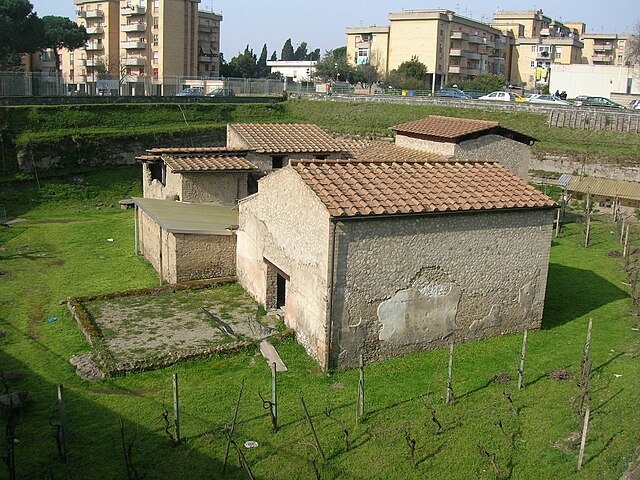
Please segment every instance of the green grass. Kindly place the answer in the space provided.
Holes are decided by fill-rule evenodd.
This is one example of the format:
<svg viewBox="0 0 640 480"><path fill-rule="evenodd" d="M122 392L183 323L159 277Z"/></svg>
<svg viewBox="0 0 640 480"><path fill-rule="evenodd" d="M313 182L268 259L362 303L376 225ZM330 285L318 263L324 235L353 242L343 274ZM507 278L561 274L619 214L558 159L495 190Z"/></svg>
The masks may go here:
<svg viewBox="0 0 640 480"><path fill-rule="evenodd" d="M639 423L640 376L638 319L632 315L619 258L608 258L607 251L619 248L613 225L594 221L592 247L580 248L582 225L569 224L552 248L543 330L530 332L527 354L525 391L518 391L514 380L503 386L490 381L495 374L508 373L515 380L522 335L506 335L457 347L454 374L455 406L444 405L448 351L425 352L371 365L366 370L366 418L355 426L357 371L324 374L295 341L287 340L277 346L290 371L279 376L281 430L274 435L258 395L270 392L270 371L264 359L254 350L88 384L77 377L67 359L90 349L60 300L69 296L88 295L153 286L158 282L150 266L133 254L133 221L131 211L86 206L86 197L70 194L62 201L50 198L24 210L31 222L0 228L0 270L11 274L0 281L0 364L4 373L19 372L25 377L11 382L11 388L30 391L29 402L17 425L17 478L68 478L125 479L117 418L123 418L127 438L137 435L132 449L133 465L144 478L219 478L225 446L223 428L230 415L241 380L246 381L236 436L239 444L255 439L261 446L244 452L258 479L313 478L311 436L300 406L300 395L305 397L328 461L318 461L323 479L456 478L494 478L490 462L479 454L479 445L496 454L502 478L523 479L619 479L640 440ZM592 417L583 473L576 473L577 451L566 453L552 447L578 429L570 402L578 394L574 379L563 383L548 378L545 373L564 367L576 375L589 318L594 319L593 340ZM69 463L58 461L50 420L56 421L55 385L65 384L68 423L71 434ZM183 445L173 449L165 436L160 414L171 407L171 374L179 373ZM110 203L130 181L108 170L94 197ZM352 450L344 454L341 428L323 415L326 408L345 423L351 435ZM417 441L418 470L412 470L403 434L407 428ZM429 412L420 399L424 397L435 409L446 430L436 437ZM232 455L228 479L247 478ZM520 416L515 416L502 392L510 392ZM513 448L495 423L501 420L507 435L514 435ZM37 223L51 219L75 220L68 223Z"/></svg>

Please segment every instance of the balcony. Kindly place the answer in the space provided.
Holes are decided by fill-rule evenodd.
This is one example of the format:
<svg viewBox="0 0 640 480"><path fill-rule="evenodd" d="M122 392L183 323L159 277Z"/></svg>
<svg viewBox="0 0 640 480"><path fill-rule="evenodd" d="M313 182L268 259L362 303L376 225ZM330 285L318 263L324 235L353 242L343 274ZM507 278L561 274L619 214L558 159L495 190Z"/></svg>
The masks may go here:
<svg viewBox="0 0 640 480"><path fill-rule="evenodd" d="M98 51L103 50L104 47L103 44L93 43L95 44L87 44L87 46L85 47L87 51Z"/></svg>
<svg viewBox="0 0 640 480"><path fill-rule="evenodd" d="M81 59L77 61L77 65L80 66L86 66L86 64L87 60L83 59Z"/></svg>
<svg viewBox="0 0 640 480"><path fill-rule="evenodd" d="M468 41L469 39L469 35L461 31L453 31L452 33L451 31L450 39L455 40L463 40Z"/></svg>
<svg viewBox="0 0 640 480"><path fill-rule="evenodd" d="M77 17L80 18L85 18L86 16L86 11L82 10L77 10L76 13Z"/></svg>
<svg viewBox="0 0 640 480"><path fill-rule="evenodd" d="M481 54L462 49L458 49L452 48L450 51L450 56L457 57L462 57L471 59L476 60L480 60L481 58Z"/></svg>
<svg viewBox="0 0 640 480"><path fill-rule="evenodd" d="M95 27L92 27L86 28L87 33L90 35L98 35L103 33L104 31L103 27L99 26Z"/></svg>
<svg viewBox="0 0 640 480"><path fill-rule="evenodd" d="M133 7L122 8L121 11L121 15L127 17L141 15L145 15L146 13L146 7L136 6L131 6Z"/></svg>
<svg viewBox="0 0 640 480"><path fill-rule="evenodd" d="M613 49L613 45L611 44L594 44L594 48L593 46L594 51L612 51Z"/></svg>
<svg viewBox="0 0 640 480"><path fill-rule="evenodd" d="M146 24L144 23L136 23L138 24L121 25L121 31L126 32L142 32L146 31Z"/></svg>
<svg viewBox="0 0 640 480"><path fill-rule="evenodd" d="M127 83L144 83L147 79L148 77L143 75L143 76L136 75L130 74L132 75L126 75L123 80Z"/></svg>
<svg viewBox="0 0 640 480"><path fill-rule="evenodd" d="M475 76L480 74L480 70L479 69L475 69L465 68L458 65L450 65L448 71L448 73L453 74L459 74L464 75Z"/></svg>
<svg viewBox="0 0 640 480"><path fill-rule="evenodd" d="M123 42L122 44L122 48L127 49L146 49L147 45L145 42L135 41L131 42Z"/></svg>
<svg viewBox="0 0 640 480"><path fill-rule="evenodd" d="M87 67L95 67L102 66L103 64L101 60L91 59L85 61Z"/></svg>
<svg viewBox="0 0 640 480"><path fill-rule="evenodd" d="M543 36L549 36L551 33L549 28L544 28L540 30L540 35Z"/></svg>
<svg viewBox="0 0 640 480"><path fill-rule="evenodd" d="M80 75L76 77L76 82L79 83L86 83L87 81L87 77L83 75Z"/></svg>
<svg viewBox="0 0 640 480"><path fill-rule="evenodd" d="M199 32L206 33L212 33L217 32L219 31L219 27L206 25L199 25L198 28Z"/></svg>
<svg viewBox="0 0 640 480"><path fill-rule="evenodd" d="M131 57L129 58L125 58L121 60L122 65L127 66L142 66L146 65L147 59L144 57Z"/></svg>
<svg viewBox="0 0 640 480"><path fill-rule="evenodd" d="M217 58L217 54L216 56L212 55L199 55L198 60L199 63L212 63L216 61Z"/></svg>
<svg viewBox="0 0 640 480"><path fill-rule="evenodd" d="M479 44L486 44L487 41L486 38L476 35L470 35L468 40L470 43Z"/></svg>
<svg viewBox="0 0 640 480"><path fill-rule="evenodd" d="M103 18L104 15L102 10L92 10L88 11L83 12L85 13L84 18L90 19L93 18Z"/></svg>
<svg viewBox="0 0 640 480"><path fill-rule="evenodd" d="M504 50L506 47L506 41L504 44L503 41L501 39L497 39L495 42L494 47L495 49Z"/></svg>
<svg viewBox="0 0 640 480"><path fill-rule="evenodd" d="M536 59L541 60L551 60L553 57L550 51L541 51L536 53Z"/></svg>
<svg viewBox="0 0 640 480"><path fill-rule="evenodd" d="M593 55L592 57L592 61L595 62L612 62L613 60L613 56L611 55Z"/></svg>

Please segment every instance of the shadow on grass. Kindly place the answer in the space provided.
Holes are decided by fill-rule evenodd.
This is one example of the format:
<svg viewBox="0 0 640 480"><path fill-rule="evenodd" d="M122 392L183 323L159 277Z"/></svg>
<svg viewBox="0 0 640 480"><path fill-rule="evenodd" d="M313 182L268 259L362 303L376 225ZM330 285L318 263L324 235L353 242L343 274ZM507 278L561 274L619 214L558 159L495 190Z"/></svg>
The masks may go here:
<svg viewBox="0 0 640 480"><path fill-rule="evenodd" d="M16 437L29 440L16 449L16 469L20 478L94 478L96 468L101 470L101 478L127 478L127 470L122 449L118 413L87 399L77 393L78 387L72 384L65 390L65 399L68 434L68 455L66 463L60 458L55 438L56 427L59 423L59 415L56 403L56 385L34 372L24 363L4 352L0 349L0 363L4 376L4 383L9 392L25 391L29 393L25 407L17 414ZM193 478L193 472L212 478L218 478L222 469L221 459L199 453L188 446L192 438L187 438L184 444L174 448L162 433L158 423L144 425L141 420L133 421L125 417L135 417L135 412L125 411L123 417L125 443L130 447L131 462L140 478ZM228 466L228 478L244 478L244 471L232 460ZM5 433L6 423L4 416L0 416L0 427ZM0 475L6 474L7 468L4 462L0 462ZM39 435L29 436L30 431L37 431ZM0 444L2 448L5 439L3 434Z"/></svg>
<svg viewBox="0 0 640 480"><path fill-rule="evenodd" d="M560 326L615 301L628 298L627 292L592 271L550 263L546 296L544 316L541 329L549 329Z"/></svg>

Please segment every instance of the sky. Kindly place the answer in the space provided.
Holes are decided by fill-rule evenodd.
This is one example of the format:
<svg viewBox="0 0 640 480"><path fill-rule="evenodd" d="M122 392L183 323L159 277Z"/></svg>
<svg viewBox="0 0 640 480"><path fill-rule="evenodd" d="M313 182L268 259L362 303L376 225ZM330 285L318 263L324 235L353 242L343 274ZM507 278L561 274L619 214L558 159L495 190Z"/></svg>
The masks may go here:
<svg viewBox="0 0 640 480"><path fill-rule="evenodd" d="M323 52L346 44L345 27L388 25L388 13L414 9L450 9L461 15L489 23L495 10L517 11L542 9L545 15L564 22L577 21L586 23L588 33L635 33L635 26L640 24L640 11L637 0L616 0L612 9L602 0L508 0L477 0L466 2L459 0L436 0L432 2L409 0L394 1L388 0L325 0L314 2L302 2L298 0L201 0L200 9L214 11L223 15L221 30L221 49L227 61L244 50L247 44L259 55L263 45L267 44L269 55L275 50L279 56L285 41L290 37L294 46L306 41L310 51L319 48ZM73 0L30 0L39 16L50 15L67 16L75 20L75 6Z"/></svg>

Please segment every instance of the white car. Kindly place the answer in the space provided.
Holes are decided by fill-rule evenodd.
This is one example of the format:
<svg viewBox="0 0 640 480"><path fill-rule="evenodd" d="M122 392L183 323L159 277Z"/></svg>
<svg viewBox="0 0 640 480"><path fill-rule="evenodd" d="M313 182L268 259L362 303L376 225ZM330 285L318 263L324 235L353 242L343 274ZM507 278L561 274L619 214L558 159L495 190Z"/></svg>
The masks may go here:
<svg viewBox="0 0 640 480"><path fill-rule="evenodd" d="M559 105L571 105L571 103L556 96L548 94L531 94L527 96L527 102L536 104Z"/></svg>
<svg viewBox="0 0 640 480"><path fill-rule="evenodd" d="M640 99L635 99L630 102L627 108L629 109L636 110L640 110Z"/></svg>
<svg viewBox="0 0 640 480"><path fill-rule="evenodd" d="M495 91L483 96L482 96L477 99L481 100L502 101L508 101L506 102L514 101L515 97L511 93L502 91Z"/></svg>

